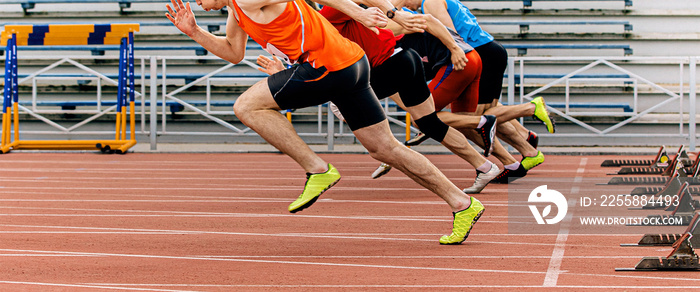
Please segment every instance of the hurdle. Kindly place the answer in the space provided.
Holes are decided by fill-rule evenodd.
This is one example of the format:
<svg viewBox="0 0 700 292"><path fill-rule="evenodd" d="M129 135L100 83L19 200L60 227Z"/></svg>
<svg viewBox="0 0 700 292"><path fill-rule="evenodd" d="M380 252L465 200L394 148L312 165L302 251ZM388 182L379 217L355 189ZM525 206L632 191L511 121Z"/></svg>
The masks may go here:
<svg viewBox="0 0 700 292"><path fill-rule="evenodd" d="M99 150L104 153L116 153L123 154L136 144L135 133L135 112L134 108L135 98L134 69L134 32L139 31L139 24L53 24L31 25L6 25L4 30L0 35L0 43L6 44L5 81L4 89L2 131L0 145L0 154L15 150ZM73 45L115 45L120 44L115 136L114 140L21 140L19 134L17 50L18 46L35 46L50 45L54 46ZM127 120L127 98L129 117ZM129 128L129 137L127 140L127 128Z"/></svg>

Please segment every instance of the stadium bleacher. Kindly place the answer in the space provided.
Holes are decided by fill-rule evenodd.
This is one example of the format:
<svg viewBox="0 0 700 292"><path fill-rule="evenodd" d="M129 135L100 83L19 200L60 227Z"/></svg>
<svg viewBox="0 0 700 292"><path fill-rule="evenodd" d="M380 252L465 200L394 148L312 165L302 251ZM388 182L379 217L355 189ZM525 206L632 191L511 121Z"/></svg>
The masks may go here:
<svg viewBox="0 0 700 292"><path fill-rule="evenodd" d="M649 28L637 26L644 13L629 17L624 14L635 10L631 0L464 0L467 6L481 2L496 3L523 3L523 9L473 9L481 24L495 35L513 57L585 56L650 56L644 44ZM168 62L168 71L156 74L160 79L166 73L168 82L189 83L205 75L208 69L221 66L221 62L199 61L199 57L212 55L177 31L163 16L164 5L171 0L9 0L0 2L0 7L21 6L23 10L18 12L8 10L0 12L0 16L4 16L0 25L12 23L91 22L137 22L144 28L136 35L135 50L137 56L193 56ZM70 46L61 48L47 47L20 48L20 56L34 68L49 61L39 59L33 60L34 56L43 57L82 54L89 56L109 56L117 47ZM51 81L43 81L37 91L46 96L39 101L41 106L69 109L93 106L96 102L88 102L81 99L71 100L46 84ZM198 23L209 31L221 35L225 29L225 19L220 12L205 12L195 5ZM614 99L607 99L601 102L573 102L568 105L572 108L600 109L607 108L627 112L632 108L630 103ZM551 71L544 70L524 73L524 78L530 80L553 80L563 77L561 70ZM225 78L263 78L263 73L251 73L251 67L244 70L236 69L215 76ZM85 77L90 74L67 68L45 73L41 77ZM202 86L188 89L185 93L190 95L184 99L198 106L202 105ZM577 75L573 78L629 78L627 74L594 73ZM68 4L91 3L103 12L92 15L81 8L73 12ZM622 13L611 13L607 10L596 9L602 2L623 4L617 6ZM222 101L228 93L224 89L216 102L217 106L230 106L234 101ZM259 46L251 43L247 48L250 56L263 53ZM577 6L573 9L552 10L559 2ZM581 90L575 93L588 97L599 95L601 91L589 93ZM171 112L180 112L178 105L167 102ZM562 108L564 104L555 99L550 105L555 108ZM109 67L109 61L98 60L91 63ZM147 81L152 74L137 73L137 84L143 74ZM520 87L520 74L514 74L516 88ZM51 11L51 5L64 5L60 11ZM539 2L546 3L547 11L542 10ZM27 95L28 85L20 88ZM28 72L23 72L21 76L29 76ZM115 73L103 73L109 77ZM0 47L0 55L5 49ZM190 68L198 68L191 72Z"/></svg>
<svg viewBox="0 0 700 292"><path fill-rule="evenodd" d="M132 3L170 3L170 0L3 0L4 4L20 4L25 14L36 7L36 4L44 4L48 5L53 4L118 4L121 13L126 9L130 8Z"/></svg>

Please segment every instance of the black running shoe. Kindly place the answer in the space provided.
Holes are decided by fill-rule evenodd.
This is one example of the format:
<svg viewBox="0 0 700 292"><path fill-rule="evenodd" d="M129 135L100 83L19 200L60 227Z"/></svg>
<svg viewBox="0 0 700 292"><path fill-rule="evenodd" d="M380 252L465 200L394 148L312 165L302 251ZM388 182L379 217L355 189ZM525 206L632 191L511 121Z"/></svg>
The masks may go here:
<svg viewBox="0 0 700 292"><path fill-rule="evenodd" d="M419 133L412 138L404 142L404 145L407 146L416 146L427 140L429 137L423 133Z"/></svg>
<svg viewBox="0 0 700 292"><path fill-rule="evenodd" d="M529 131L528 134L528 136L526 140L533 148L537 149L539 140L538 136L535 132Z"/></svg>
<svg viewBox="0 0 700 292"><path fill-rule="evenodd" d="M496 132L496 117L492 115L485 115L483 116L486 120L485 124L481 127L476 129L479 134L484 142L484 157L488 157L492 150Z"/></svg>
<svg viewBox="0 0 700 292"><path fill-rule="evenodd" d="M527 173L527 170L521 165L515 170L511 170L504 168L504 170L495 178L491 181L491 183L500 184L508 184L508 183L520 178L524 177Z"/></svg>

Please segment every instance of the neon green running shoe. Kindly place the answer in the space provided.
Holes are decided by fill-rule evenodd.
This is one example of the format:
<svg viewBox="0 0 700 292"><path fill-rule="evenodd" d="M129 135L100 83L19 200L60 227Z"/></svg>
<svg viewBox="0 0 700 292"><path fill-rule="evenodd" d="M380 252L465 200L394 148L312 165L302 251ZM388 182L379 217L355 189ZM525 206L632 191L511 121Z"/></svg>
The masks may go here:
<svg viewBox="0 0 700 292"><path fill-rule="evenodd" d="M453 213L454 220L453 221L453 229L451 235L443 235L439 240L440 244L447 245L452 245L461 244L468 236L474 224L480 217L485 209L481 202L472 196L471 199L471 204L469 208L455 213Z"/></svg>
<svg viewBox="0 0 700 292"><path fill-rule="evenodd" d="M536 108L533 117L534 118L544 123L546 127L548 132L553 133L555 132L555 127L552 121L549 116L545 103L541 96L537 97L529 102L535 104Z"/></svg>
<svg viewBox="0 0 700 292"><path fill-rule="evenodd" d="M521 161L521 164L525 170L529 170L540 164L544 162L545 159L543 153L540 151L538 151L537 155L532 157L525 156Z"/></svg>
<svg viewBox="0 0 700 292"><path fill-rule="evenodd" d="M330 164L328 164L328 171L318 174L307 174L307 182L301 195L293 202L288 207L289 212L295 213L304 209L312 205L317 200L320 195L339 181L341 177L337 169Z"/></svg>

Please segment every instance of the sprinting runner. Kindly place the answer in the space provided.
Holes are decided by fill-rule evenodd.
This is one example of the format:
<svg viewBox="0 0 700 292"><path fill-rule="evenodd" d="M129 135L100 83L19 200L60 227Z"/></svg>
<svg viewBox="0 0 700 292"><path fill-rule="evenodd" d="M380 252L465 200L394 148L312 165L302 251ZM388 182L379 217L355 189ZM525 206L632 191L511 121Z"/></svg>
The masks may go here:
<svg viewBox="0 0 700 292"><path fill-rule="evenodd" d="M287 209L293 213L308 207L326 190L338 182L341 177L337 169L323 160L307 146L279 111L322 104L331 101L336 104L356 137L374 158L399 169L415 181L439 196L450 206L454 216L452 233L439 238L441 244L459 244L465 240L476 221L484 211L484 206L476 199L465 194L445 177L427 158L404 146L392 136L386 117L369 84L369 62L358 45L342 37L332 25L302 0L197 0L197 4L206 10L228 8L226 36L216 36L198 26L189 3L183 4L182 0L172 0L166 15L176 27L209 51L230 62L238 64L244 57L248 35L270 53L296 66L279 72L256 83L243 93L235 102L234 111L238 118L276 148L296 161L307 173L307 181L303 192ZM323 0L318 3L337 8L367 26L385 26L389 17L409 28L423 29L423 20L400 14L388 1L376 1L370 5L382 7L365 9L348 0Z"/></svg>
<svg viewBox="0 0 700 292"><path fill-rule="evenodd" d="M450 53L441 40L428 33L411 33L390 23L391 28L395 34L408 33L397 41L397 45L402 48L409 48L415 50L422 58L424 62L426 80L430 81L430 89L433 95L436 109L441 120L450 126L455 128L467 136L480 122L481 117L454 113L474 112L477 108L480 74L482 69L480 56L455 32L450 32L456 41L466 48L466 55L469 61L464 70L456 70L450 62ZM515 105L497 107L496 116L499 124L507 122L516 118L525 117L547 112L543 100L538 97L533 102ZM512 179L525 176L527 172L510 154L506 152L508 160L497 156L505 165L515 162L517 171L503 171L493 182L508 181L508 176ZM373 173L372 177L376 178L390 171L389 165L383 164ZM429 137L420 134L404 144L411 146L419 144ZM477 193L482 189L476 188L468 188L463 191L470 193ZM474 139L475 144L483 145L486 153L487 146L479 139ZM449 105L451 106L451 111L439 111ZM422 14L429 19L435 19L431 16ZM505 177L504 173L511 174Z"/></svg>
<svg viewBox="0 0 700 292"><path fill-rule="evenodd" d="M479 88L479 101L475 114L494 114L500 105L498 101L502 90L502 82L507 63L507 52L494 38L480 27L474 15L459 0L402 0L404 6L410 9L433 15L449 28L454 30L479 53L483 64L483 68ZM503 173L496 180L501 180L507 182L508 177L520 174L544 162L544 155L531 145L537 143L528 142L523 135L529 135L529 131L515 121L498 124L498 137L515 147L523 156L523 160L519 164L498 141L494 141L494 155L504 163L505 168ZM544 122L549 132L553 133L555 129L546 112L540 111L533 116ZM538 103L542 100L533 100ZM475 132L469 135L476 136ZM536 135L529 139L534 140Z"/></svg>
<svg viewBox="0 0 700 292"><path fill-rule="evenodd" d="M391 30L378 28L368 28L335 8L325 6L320 12L343 36L356 43L364 50L371 65L370 84L378 98L390 97L401 107L408 111L415 120L416 125L428 136L441 143L457 155L464 159L481 172L470 189L478 190L472 193L478 193L495 177L500 173L499 168L479 154L468 142L464 135L440 121L435 110L432 96L425 82L423 66L420 56L411 49L395 49L396 41L403 36L394 36ZM436 35L452 49L448 50L448 62L455 67L462 68L467 64L464 51L454 40L444 26L435 19L427 22L426 32ZM488 121L477 129L488 144L494 139L495 117L474 117ZM280 62L260 55L258 62L269 75L285 68Z"/></svg>

